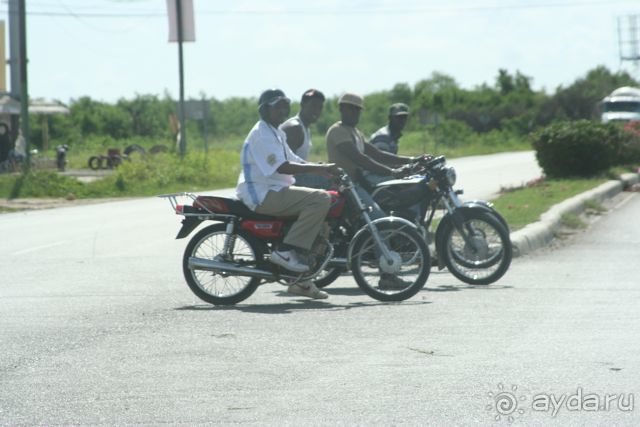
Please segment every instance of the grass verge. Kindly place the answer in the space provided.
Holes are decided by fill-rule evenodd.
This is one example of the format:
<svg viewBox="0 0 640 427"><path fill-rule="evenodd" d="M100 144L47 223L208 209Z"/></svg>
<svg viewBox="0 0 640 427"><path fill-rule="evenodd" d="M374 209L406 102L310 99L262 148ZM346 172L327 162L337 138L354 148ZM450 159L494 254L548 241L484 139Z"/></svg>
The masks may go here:
<svg viewBox="0 0 640 427"><path fill-rule="evenodd" d="M21 211L22 209L13 208L9 207L0 206L0 214L3 213L12 213Z"/></svg>
<svg viewBox="0 0 640 427"><path fill-rule="evenodd" d="M27 175L0 176L0 198L49 198L53 197L86 198L147 196L170 192L210 190L235 186L240 169L239 151L243 141L240 137L211 142L206 153L198 143L192 145L192 151L182 160L167 141L156 141L137 139L118 141L112 140L94 141L90 144L77 146L68 152L69 168L86 168L88 156L105 153L108 147L119 147L122 151L126 145L137 144L148 150L157 142L167 147L169 152L155 155L135 156L133 161L124 163L112 174L103 179L89 183L83 183L71 177L62 176L53 171L35 171ZM527 142L505 134L490 134L457 144L452 141L436 143L433 136L420 132L409 132L401 139L400 152L404 155L416 155L425 152L436 152L451 158L464 156L531 149ZM311 155L311 161L327 161L326 148L322 136L317 136ZM53 153L41 153L43 158Z"/></svg>
<svg viewBox="0 0 640 427"><path fill-rule="evenodd" d="M574 179L561 179L555 180L539 179L531 182L521 188L505 189L499 197L492 201L495 207L505 218L509 224L512 231L519 229L530 223L538 221L541 215L554 205L599 185L610 179L605 176L587 179L580 178ZM567 222L572 223L571 218L567 218Z"/></svg>
<svg viewBox="0 0 640 427"><path fill-rule="evenodd" d="M18 198L43 198L47 197L86 198L147 196L170 192L206 190L231 187L235 185L240 170L239 153L228 151L210 151L207 155L200 153L189 154L183 159L171 154L160 154L133 162L125 162L112 174L102 179L88 183L83 183L72 177L60 175L53 171L36 171L23 175L0 176L0 197L11 199Z"/></svg>

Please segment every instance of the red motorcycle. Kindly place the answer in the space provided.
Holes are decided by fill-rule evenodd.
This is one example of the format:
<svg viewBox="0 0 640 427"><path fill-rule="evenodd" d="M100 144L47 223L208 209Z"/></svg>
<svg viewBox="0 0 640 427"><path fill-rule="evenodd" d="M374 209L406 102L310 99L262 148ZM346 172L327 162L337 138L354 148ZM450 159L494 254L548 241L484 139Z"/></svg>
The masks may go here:
<svg viewBox="0 0 640 427"><path fill-rule="evenodd" d="M189 288L201 299L214 305L231 305L245 300L262 284L276 282L287 285L316 278L328 271L350 269L359 287L372 298L382 301L400 301L410 298L422 289L431 270L429 248L412 223L402 218L392 216L373 220L357 194L349 177L344 173L338 180L338 191L329 191L333 203L327 217L327 230L319 235L311 251L311 269L308 273L297 274L269 262L270 253L284 237L295 218L284 218L254 213L237 199L215 196L199 196L189 193L170 194L158 196L169 200L176 214L184 217L177 239L186 238L204 221L215 222L196 233L188 243L183 256L183 272ZM187 198L190 204L180 204L178 198Z"/></svg>

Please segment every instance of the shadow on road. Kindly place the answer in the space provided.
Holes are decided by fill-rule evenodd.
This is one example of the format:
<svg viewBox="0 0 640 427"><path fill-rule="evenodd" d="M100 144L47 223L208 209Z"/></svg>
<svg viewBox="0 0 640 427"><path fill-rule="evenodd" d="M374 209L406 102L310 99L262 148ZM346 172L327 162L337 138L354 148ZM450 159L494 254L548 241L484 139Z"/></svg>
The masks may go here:
<svg viewBox="0 0 640 427"><path fill-rule="evenodd" d="M458 286L452 285L439 285L441 286L434 287L430 287L424 286L423 291L425 290L431 292L457 292L462 290L466 288Z"/></svg>
<svg viewBox="0 0 640 427"><path fill-rule="evenodd" d="M497 290L512 289L514 286L500 285L476 285L463 284L459 285L441 285L434 287L430 287L426 286L422 289L431 292L457 292L467 290Z"/></svg>
<svg viewBox="0 0 640 427"><path fill-rule="evenodd" d="M298 311L305 310L316 310L333 311L348 310L358 308L363 308L386 305L410 306L431 304L431 301L412 301L412 300L397 302L382 302L374 300L363 302L356 302L345 305L338 305L324 301L304 299L298 299L294 302L289 302L276 304L237 305L233 306L195 305L184 306L175 308L178 311L202 311L223 310L238 311L250 313L271 314L287 314Z"/></svg>
<svg viewBox="0 0 640 427"><path fill-rule="evenodd" d="M341 287L337 287L330 285L322 289L331 295L352 296L365 295L361 289L357 287L347 287L349 288ZM290 295L285 292L280 292L281 295Z"/></svg>

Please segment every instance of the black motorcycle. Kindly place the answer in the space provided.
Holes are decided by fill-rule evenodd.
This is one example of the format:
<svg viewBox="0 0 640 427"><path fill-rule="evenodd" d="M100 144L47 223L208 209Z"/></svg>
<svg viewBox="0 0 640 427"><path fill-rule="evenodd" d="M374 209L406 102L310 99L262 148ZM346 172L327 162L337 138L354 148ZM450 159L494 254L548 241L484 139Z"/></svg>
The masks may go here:
<svg viewBox="0 0 640 427"><path fill-rule="evenodd" d="M384 182L372 189L371 195L384 211L409 220L415 224L428 243L434 244L438 269L446 267L456 277L466 283L477 285L491 284L501 278L509 268L512 258L512 246L507 222L493 207L492 203L481 200L473 200L462 203L458 196L462 194L462 190L454 190L457 176L454 167L446 165L446 160L443 155L436 158L423 159L409 168L416 175ZM429 230L437 223L435 234ZM439 215L441 208L443 213Z"/></svg>

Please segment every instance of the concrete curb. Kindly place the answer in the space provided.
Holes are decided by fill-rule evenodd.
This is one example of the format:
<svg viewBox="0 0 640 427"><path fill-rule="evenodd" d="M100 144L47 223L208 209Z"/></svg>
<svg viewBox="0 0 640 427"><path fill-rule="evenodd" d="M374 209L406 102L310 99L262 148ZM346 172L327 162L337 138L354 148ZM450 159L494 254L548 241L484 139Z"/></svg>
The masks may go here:
<svg viewBox="0 0 640 427"><path fill-rule="evenodd" d="M611 180L593 189L580 194L553 206L541 216L539 221L529 224L523 228L510 234L510 236L513 246L513 257L518 257L532 252L545 246L552 241L561 225L561 219L564 214L581 214L585 209L585 202L592 200L597 202L601 202L606 199L613 197L622 191L626 187L640 182L640 175L635 173L628 173L621 176L619 180Z"/></svg>

